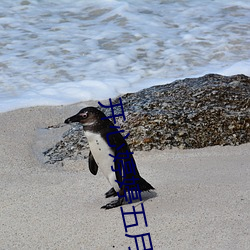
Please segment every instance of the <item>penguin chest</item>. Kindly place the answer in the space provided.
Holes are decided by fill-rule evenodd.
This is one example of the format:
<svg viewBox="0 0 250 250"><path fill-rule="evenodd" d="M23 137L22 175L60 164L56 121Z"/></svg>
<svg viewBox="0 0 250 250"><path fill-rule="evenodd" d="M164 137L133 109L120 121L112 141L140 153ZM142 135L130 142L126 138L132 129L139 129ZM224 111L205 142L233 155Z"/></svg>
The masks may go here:
<svg viewBox="0 0 250 250"><path fill-rule="evenodd" d="M102 135L86 131L85 134L87 138L91 152L94 158L96 163L110 183L115 189L117 192L119 189L117 182L115 182L116 178L115 172L111 170L111 166L114 164L113 159L109 154L114 155L114 153L107 143L101 136Z"/></svg>

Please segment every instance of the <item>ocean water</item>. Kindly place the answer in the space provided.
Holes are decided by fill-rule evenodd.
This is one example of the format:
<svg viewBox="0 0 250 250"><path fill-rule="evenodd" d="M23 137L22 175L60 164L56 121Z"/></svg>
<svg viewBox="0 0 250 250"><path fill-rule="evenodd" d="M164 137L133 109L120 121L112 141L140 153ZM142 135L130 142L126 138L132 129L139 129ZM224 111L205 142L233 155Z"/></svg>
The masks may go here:
<svg viewBox="0 0 250 250"><path fill-rule="evenodd" d="M244 0L146 0L94 0L62 0L58 1L46 0L1 0L0 7L0 113L19 108L40 105L56 105L73 103L86 100L97 100L111 98L124 93L137 91L150 86L167 83L177 79L203 75L207 73L218 73L228 75L242 73L250 76L250 0Z"/></svg>

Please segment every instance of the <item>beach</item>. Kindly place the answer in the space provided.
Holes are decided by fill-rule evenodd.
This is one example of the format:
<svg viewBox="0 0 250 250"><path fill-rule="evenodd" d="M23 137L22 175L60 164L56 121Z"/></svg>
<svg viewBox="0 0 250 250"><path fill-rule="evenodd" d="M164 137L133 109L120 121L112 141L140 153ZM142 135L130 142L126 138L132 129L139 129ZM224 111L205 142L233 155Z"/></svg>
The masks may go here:
<svg viewBox="0 0 250 250"><path fill-rule="evenodd" d="M0 63L1 78L0 91L0 250L44 249L55 250L85 250L136 249L135 235L149 234L154 249L195 249L244 250L250 247L250 201L249 84L250 68L249 39L250 35L249 22L250 3L242 0L166 1L69 0L57 1L46 0L32 1L25 0L15 1L2 0L0 7L0 32L1 36ZM128 122L124 126L130 135L127 141L132 150L140 173L156 190L142 194L142 202L122 205L125 212L140 211L144 205L146 221L141 213L137 215L138 225L125 229L124 223L132 224L136 221L132 214L123 220L121 208L107 210L99 209L114 198L105 199L104 194L111 188L100 170L95 177L90 173L88 165L88 150L84 141L78 141L79 135L83 138L82 131L68 125L62 125L65 119L73 115L85 106L97 106L97 101L105 101L122 96ZM142 242L138 237L139 250L143 249ZM148 239L145 248L150 249Z"/></svg>
<svg viewBox="0 0 250 250"><path fill-rule="evenodd" d="M91 101L67 106L44 106L19 109L10 112L0 113L1 140L0 161L0 249L106 249L136 249L134 238L125 237L125 234L134 235L145 233L150 233L154 249L248 249L250 244L249 230L250 226L250 184L249 180L250 168L250 143L234 146L218 146L186 150L174 149L143 151L135 151L134 155L141 175L155 187L155 191L142 194L148 227L146 227L142 215L138 215L138 226L128 228L128 232L125 232L120 208L108 210L99 209L113 198L105 199L104 193L111 188L100 171L95 177L89 172L87 159L74 161L66 160L59 164L44 164L42 152L55 144L69 127L47 130L46 127L60 123L83 107L92 105ZM125 211L132 211L133 204L139 212L141 208L140 201L122 206ZM133 217L129 222L135 223Z"/></svg>

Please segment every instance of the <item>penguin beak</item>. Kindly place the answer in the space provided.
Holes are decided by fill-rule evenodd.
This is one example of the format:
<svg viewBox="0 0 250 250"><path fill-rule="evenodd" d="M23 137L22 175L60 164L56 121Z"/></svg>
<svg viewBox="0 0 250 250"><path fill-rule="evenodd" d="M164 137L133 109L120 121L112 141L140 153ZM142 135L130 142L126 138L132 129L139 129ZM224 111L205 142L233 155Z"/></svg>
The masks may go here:
<svg viewBox="0 0 250 250"><path fill-rule="evenodd" d="M73 116L68 118L63 122L67 124L68 124L76 122L80 122L81 118L81 116L80 116L77 114Z"/></svg>

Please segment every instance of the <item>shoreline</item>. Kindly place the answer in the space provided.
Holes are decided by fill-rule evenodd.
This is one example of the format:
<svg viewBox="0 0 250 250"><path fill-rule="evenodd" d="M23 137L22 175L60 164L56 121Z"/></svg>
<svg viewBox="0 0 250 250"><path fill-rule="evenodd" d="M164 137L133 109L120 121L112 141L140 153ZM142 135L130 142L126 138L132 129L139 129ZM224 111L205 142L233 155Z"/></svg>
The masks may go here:
<svg viewBox="0 0 250 250"><path fill-rule="evenodd" d="M63 165L45 165L40 162L37 157L42 150L59 139L65 127L55 130L50 130L45 138L42 133L38 138L39 131L47 126L63 122L65 118L77 111L85 105L93 105L89 102L66 106L51 107L47 106L21 109L0 114L1 138L0 162L1 212L0 245L2 249L122 249L135 248L134 240L126 237L120 208L104 211L99 208L107 202L103 195L110 187L101 172L94 176L88 170L87 159L79 160L65 160ZM145 210L147 217L148 227L145 226L138 216L140 226L129 228L128 233L133 235L150 232L154 249L246 249L250 241L249 228L249 213L250 209L249 196L250 185L249 181L250 143L237 146L217 146L198 149L172 149L144 151L135 151L135 158L141 175L156 188L155 192L142 194ZM122 207L127 211L131 211L132 206L128 204ZM131 204L137 206L139 202Z"/></svg>

